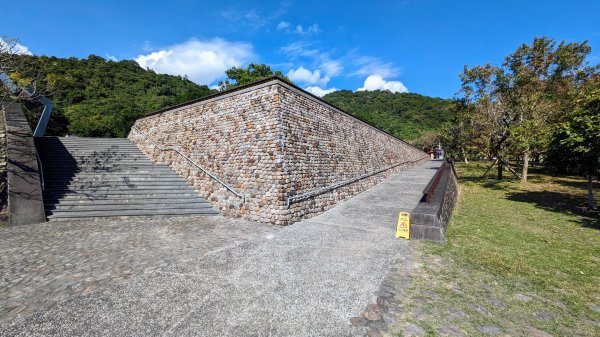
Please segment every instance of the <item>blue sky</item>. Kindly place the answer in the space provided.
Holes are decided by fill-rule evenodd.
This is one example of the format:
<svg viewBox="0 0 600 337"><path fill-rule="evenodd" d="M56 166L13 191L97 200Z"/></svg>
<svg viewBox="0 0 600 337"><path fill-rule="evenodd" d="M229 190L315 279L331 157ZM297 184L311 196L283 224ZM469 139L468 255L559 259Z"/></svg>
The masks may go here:
<svg viewBox="0 0 600 337"><path fill-rule="evenodd" d="M25 4L18 1L5 1L1 6L0 35L17 38L36 55L84 58L91 54L117 60L134 59L144 66L161 73L186 75L195 82L212 86L224 77L224 70L232 66L245 66L251 62L268 64L286 74L301 86L319 95L333 89L409 91L431 96L450 98L459 88L458 75L464 66L489 63L498 64L520 44L542 35L569 42L588 40L592 48L589 64L600 63L600 1L415 1L295 1L124 1L100 1L29 1Z"/></svg>

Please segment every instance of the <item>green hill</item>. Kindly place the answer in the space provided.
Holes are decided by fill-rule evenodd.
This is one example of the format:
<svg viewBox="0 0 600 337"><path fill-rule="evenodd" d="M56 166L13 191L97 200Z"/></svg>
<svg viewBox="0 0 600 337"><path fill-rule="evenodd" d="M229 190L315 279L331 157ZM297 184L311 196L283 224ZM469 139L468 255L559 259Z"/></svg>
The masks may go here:
<svg viewBox="0 0 600 337"><path fill-rule="evenodd" d="M24 63L19 74L12 74L19 78L39 78L38 87L46 89L51 93L50 97L56 106L48 126L47 135L62 135L69 133L81 136L110 137L125 137L135 120L156 110L208 95L211 91L207 86L195 84L184 77L158 74L152 71L141 68L135 61L127 60L117 62L109 61L91 54L87 59L28 56L22 56ZM39 110L29 104L28 117L33 122L37 122Z"/></svg>
<svg viewBox="0 0 600 337"><path fill-rule="evenodd" d="M67 133L80 136L97 137L126 137L135 120L154 111L208 95L212 92L206 85L198 85L181 76L157 74L153 71L141 68L135 61L125 60L117 62L109 61L91 54L87 59L46 57L47 56L22 56L23 64L19 73L10 75L14 78L38 78L37 85L40 89L48 91L55 105L51 121L48 126L47 135L63 135ZM412 140L429 131L440 131L442 123L450 119L447 109L450 101L411 93L392 93L388 91L357 91L342 90L331 93L322 98L326 101L387 132L405 140ZM27 104L26 112L31 123L37 122L40 108Z"/></svg>
<svg viewBox="0 0 600 337"><path fill-rule="evenodd" d="M451 116L448 110L450 101L439 98L434 98L413 93L392 93L388 91L360 91L354 92L347 90L343 90L330 93L324 96L324 100L350 113L356 117L402 139L409 140L415 139L430 131L436 132L441 130L442 124L450 120Z"/></svg>

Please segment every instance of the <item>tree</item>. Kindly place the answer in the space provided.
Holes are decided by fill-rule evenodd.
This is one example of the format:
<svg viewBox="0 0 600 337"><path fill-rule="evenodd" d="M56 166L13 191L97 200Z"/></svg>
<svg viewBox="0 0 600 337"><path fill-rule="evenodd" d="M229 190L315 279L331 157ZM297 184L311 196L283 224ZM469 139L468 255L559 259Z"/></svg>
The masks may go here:
<svg viewBox="0 0 600 337"><path fill-rule="evenodd" d="M5 36L0 36L0 72L5 75L0 74L0 76L8 76L10 80L17 86L13 88L9 88L6 86L4 81L0 82L0 101L12 101L17 98L14 91L19 89L19 87L24 87L31 86L35 87L37 76L29 78L22 73L24 66L24 59L22 56L29 52L21 45L19 43L18 39L12 38Z"/></svg>
<svg viewBox="0 0 600 337"><path fill-rule="evenodd" d="M440 137L450 156L462 159L467 165L469 156L484 157L489 156L489 152L485 150L489 148L489 138L483 124L477 119L478 115L474 113L473 106L469 105L464 99L454 99L451 104L449 110L453 115L453 119L450 123L446 123Z"/></svg>
<svg viewBox="0 0 600 337"><path fill-rule="evenodd" d="M263 64L258 64L250 63L247 68L237 67L233 67L227 70L226 71L227 79L219 82L219 88L221 91L233 88L234 87L247 84L266 78L274 76L280 77L286 81L291 83L290 79L283 75L282 71L273 71L270 66Z"/></svg>
<svg viewBox="0 0 600 337"><path fill-rule="evenodd" d="M553 162L556 167L560 167L564 170L573 169L588 179L588 208L595 209L595 204L593 196L593 177L600 176L600 75L597 74L586 81L576 101L577 106L572 112L568 114L565 121L559 124L554 133L550 153Z"/></svg>
<svg viewBox="0 0 600 337"><path fill-rule="evenodd" d="M528 174L528 164L532 153L546 151L552 132L552 125L562 120L567 112L572 110L573 93L586 73L584 65L584 60L591 50L586 41L579 43L569 43L561 42L557 45L555 40L544 37L535 37L531 45L523 44L505 59L497 78L497 90L503 106L511 120L510 127L510 137L507 144L513 154L520 154L523 163L521 179L521 183L526 183Z"/></svg>
<svg viewBox="0 0 600 337"><path fill-rule="evenodd" d="M489 152L498 158L498 179L502 178L502 166L507 164L507 157L522 158L523 163L521 179L522 184L527 182L529 158L535 153L539 154L546 152L552 133L553 126L562 121L565 117L567 112L573 109L573 97L583 80L591 75L590 68L585 66L584 62L591 49L586 41L579 43L557 43L552 39L544 37L536 37L531 45L523 44L507 57L502 65L498 67L490 65L470 67L466 67L460 76L462 83L461 92L466 103L466 117L459 116L458 123L474 121L489 138Z"/></svg>
<svg viewBox="0 0 600 337"><path fill-rule="evenodd" d="M440 139L440 135L436 132L432 131L426 131L426 132L422 134L422 135L415 139L410 141L411 144L417 148L421 149L425 151L431 150L433 148L437 145Z"/></svg>
<svg viewBox="0 0 600 337"><path fill-rule="evenodd" d="M495 157L498 164L498 179L502 179L503 167L507 156L505 143L510 135L509 128L512 120L509 110L503 108L503 102L498 89L498 79L501 75L502 69L488 64L484 66L476 66L469 69L466 65L460 77L461 81L461 104L457 106L458 112L458 132L462 132L462 128L468 128L468 132L458 139L463 142L462 147L475 146L484 151L488 158Z"/></svg>

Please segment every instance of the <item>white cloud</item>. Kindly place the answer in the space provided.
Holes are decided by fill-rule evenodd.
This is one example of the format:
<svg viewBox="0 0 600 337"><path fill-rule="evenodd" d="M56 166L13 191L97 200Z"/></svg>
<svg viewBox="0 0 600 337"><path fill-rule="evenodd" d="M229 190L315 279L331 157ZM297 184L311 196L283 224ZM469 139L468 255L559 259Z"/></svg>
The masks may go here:
<svg viewBox="0 0 600 337"><path fill-rule="evenodd" d="M343 67L339 61L334 60L330 60L327 56L323 54L320 58L322 63L321 62L320 68L323 70L326 75L332 77L337 75L340 74L343 69Z"/></svg>
<svg viewBox="0 0 600 337"><path fill-rule="evenodd" d="M259 12L254 9L246 10L235 8L230 8L219 13L231 26L229 27L235 30L241 29L253 31L260 29L268 25L270 20L271 19Z"/></svg>
<svg viewBox="0 0 600 337"><path fill-rule="evenodd" d="M321 32L320 28L319 27L316 23L312 25L305 29L304 28L302 25L297 25L295 31L296 33L303 34L316 34Z"/></svg>
<svg viewBox="0 0 600 337"><path fill-rule="evenodd" d="M329 76L325 76L321 77L321 71L319 70L310 71L303 67L298 67L300 68L290 70L286 75L293 81L301 82L311 84L318 84L325 85L329 82L330 78Z"/></svg>
<svg viewBox="0 0 600 337"><path fill-rule="evenodd" d="M387 90L392 92L396 92L403 93L408 92L408 90L401 81L388 81L384 80L381 76L377 75L372 75L368 76L361 88L357 89L359 91Z"/></svg>
<svg viewBox="0 0 600 337"><path fill-rule="evenodd" d="M386 77L397 76L399 73L398 69L390 62L386 63L382 61L378 58L369 56L363 56L359 57L353 58L353 62L358 69L352 73L354 75L367 76L375 74L385 78Z"/></svg>
<svg viewBox="0 0 600 337"><path fill-rule="evenodd" d="M111 61L117 62L118 60L115 56L107 53L106 56L107 59Z"/></svg>
<svg viewBox="0 0 600 337"><path fill-rule="evenodd" d="M335 88L324 89L317 86L308 86L310 87L306 87L305 90L319 97L321 97L331 92L339 90Z"/></svg>
<svg viewBox="0 0 600 337"><path fill-rule="evenodd" d="M318 25L319 24L313 24L307 29L307 33L310 34L316 34L322 31L320 29Z"/></svg>
<svg viewBox="0 0 600 337"><path fill-rule="evenodd" d="M282 52L288 55L292 58L301 57L313 57L318 56L319 50L310 48L310 43L304 42L296 42L285 46L281 48Z"/></svg>
<svg viewBox="0 0 600 337"><path fill-rule="evenodd" d="M224 71L234 66L240 66L246 63L254 57L252 44L247 43L226 41L220 38L216 38L209 40L193 40L172 46L144 55L139 55L135 60L144 68L148 68L152 69L158 73L162 73L182 76L187 75L189 79L197 83L204 84L211 84L216 80L224 76Z"/></svg>
<svg viewBox="0 0 600 337"><path fill-rule="evenodd" d="M340 74L343 69L342 62L339 60L330 59L330 53L321 51L312 47L312 43L303 41L305 42L296 42L285 46L280 49L280 51L286 54L290 59L295 60L302 58L307 58L311 60L308 63L312 65L312 67L319 69L326 76L330 78L334 77ZM293 63L302 63L300 60Z"/></svg>
<svg viewBox="0 0 600 337"><path fill-rule="evenodd" d="M277 30L286 30L290 27L290 23L285 21L281 21L277 26Z"/></svg>

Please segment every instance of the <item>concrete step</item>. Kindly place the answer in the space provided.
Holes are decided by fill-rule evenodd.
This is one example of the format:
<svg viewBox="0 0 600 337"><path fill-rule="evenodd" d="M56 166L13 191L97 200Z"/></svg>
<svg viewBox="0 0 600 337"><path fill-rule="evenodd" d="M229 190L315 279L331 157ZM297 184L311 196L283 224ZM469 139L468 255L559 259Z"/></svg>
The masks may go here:
<svg viewBox="0 0 600 337"><path fill-rule="evenodd" d="M191 188L188 185L181 181L179 182L147 182L142 184L138 183L127 183L123 182L115 183L104 183L100 182L90 183L82 183L64 184L53 182L44 185L46 191L62 191L69 190L73 191L90 190L98 191L99 190L136 190L157 189L174 189L187 190Z"/></svg>
<svg viewBox="0 0 600 337"><path fill-rule="evenodd" d="M183 182L179 182L175 183L172 182L168 183L152 183L140 184L114 183L110 184L106 183L93 183L85 184L87 183L63 184L52 183L50 184L45 184L45 191L62 191L69 190L73 191L94 190L99 190L103 189L112 190L123 190L156 189L175 189L186 190L190 188L188 185Z"/></svg>
<svg viewBox="0 0 600 337"><path fill-rule="evenodd" d="M174 171L167 167L160 166L151 169L137 170L125 170L118 172L113 173L109 172L62 172L58 171L54 172L45 172L45 176L60 179L60 177L68 177L79 176L83 177L87 176L96 177L111 177L115 176L124 177L130 177L161 176L170 175L174 176L179 177Z"/></svg>
<svg viewBox="0 0 600 337"><path fill-rule="evenodd" d="M154 167L157 165L152 162L148 160L143 161L139 161L123 160L116 159L114 160L85 162L67 161L43 162L43 166L48 168L53 167L79 167L96 166L101 165L105 167L118 167L129 166L133 167L144 166L149 166Z"/></svg>
<svg viewBox="0 0 600 337"><path fill-rule="evenodd" d="M55 203L45 200L48 207L67 206L74 206L79 205L83 206L98 205L112 205L117 204L121 205L138 204L174 204L172 203L181 204L206 204L205 200L197 196L193 196L176 198L166 198L161 196L159 197L150 197L142 199L129 199L125 198L103 199L61 199Z"/></svg>
<svg viewBox="0 0 600 337"><path fill-rule="evenodd" d="M109 211L125 210L129 211L134 210L145 210L168 209L184 209L207 210L212 210L212 206L205 202L203 203L182 203L178 204L174 203L165 203L143 204L115 204L93 205L70 205L72 206L58 205L46 209L54 213L59 212L79 212L100 211L104 210Z"/></svg>
<svg viewBox="0 0 600 337"><path fill-rule="evenodd" d="M215 215L219 214L212 208L210 209L165 209L143 210L137 210L101 211L71 212L47 212L47 216L49 219L68 218L85 218L108 217L137 216L173 215Z"/></svg>
<svg viewBox="0 0 600 337"><path fill-rule="evenodd" d="M191 190L187 191L170 191L164 190L162 191L134 191L136 192L128 191L98 192L96 191L60 191L62 192L54 191L44 192L44 200L73 200L78 199L91 200L130 199L135 198L139 199L158 198L169 198L192 197L199 197L196 192Z"/></svg>
<svg viewBox="0 0 600 337"><path fill-rule="evenodd" d="M65 156L48 156L50 157L39 156L43 159L48 162L59 161L73 161L73 160L77 161L90 160L99 161L105 158L97 154L91 153L87 155ZM111 156L111 158L122 158L130 160L149 160L147 157L139 154L119 154Z"/></svg>
<svg viewBox="0 0 600 337"><path fill-rule="evenodd" d="M160 175L148 177L144 176L138 176L132 177L124 176L120 174L112 175L107 175L98 176L88 175L57 176L61 180L51 179L47 176L46 180L46 185L57 184L74 184L97 183L101 182L104 183L111 183L124 182L139 183L155 181L160 182L182 182L181 178L176 176Z"/></svg>
<svg viewBox="0 0 600 337"><path fill-rule="evenodd" d="M127 187L119 188L106 187L102 187L87 189L88 192L91 192L104 195L113 194L130 194L134 195L145 194L158 194L163 193L167 194L180 193L193 192L190 186L174 188L167 186L148 186L150 187L138 188L131 188ZM50 195L74 193L81 193L86 191L86 189L81 190L69 189L51 189L49 188L44 190L44 195Z"/></svg>
<svg viewBox="0 0 600 337"><path fill-rule="evenodd" d="M45 184L44 201L48 217L52 219L125 216L178 215L210 215L218 213L167 165L154 163L141 152L135 145L126 139L84 138L71 137L67 138L48 137L34 139L43 164Z"/></svg>

